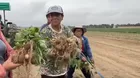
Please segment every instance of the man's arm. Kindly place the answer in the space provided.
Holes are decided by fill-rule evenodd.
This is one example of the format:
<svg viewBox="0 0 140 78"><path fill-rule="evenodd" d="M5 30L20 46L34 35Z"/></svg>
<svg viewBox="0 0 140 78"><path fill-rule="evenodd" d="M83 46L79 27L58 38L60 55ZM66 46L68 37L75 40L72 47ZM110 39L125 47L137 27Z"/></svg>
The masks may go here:
<svg viewBox="0 0 140 78"><path fill-rule="evenodd" d="M5 44L7 48L8 55L10 55L10 52L14 51L13 50L13 49L10 45L1 31L0 29L0 38Z"/></svg>
<svg viewBox="0 0 140 78"><path fill-rule="evenodd" d="M85 37L86 45L87 52L87 56L91 59L93 59L92 51L91 50L88 39Z"/></svg>

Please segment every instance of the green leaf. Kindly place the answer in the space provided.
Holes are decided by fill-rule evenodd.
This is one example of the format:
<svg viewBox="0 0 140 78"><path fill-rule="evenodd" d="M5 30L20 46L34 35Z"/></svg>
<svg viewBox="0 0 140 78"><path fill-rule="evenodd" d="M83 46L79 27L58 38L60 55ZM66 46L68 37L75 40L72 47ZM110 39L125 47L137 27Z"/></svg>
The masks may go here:
<svg viewBox="0 0 140 78"><path fill-rule="evenodd" d="M15 39L19 40L23 38L21 33L16 33L15 38Z"/></svg>
<svg viewBox="0 0 140 78"><path fill-rule="evenodd" d="M40 37L40 34L39 33L35 33L35 37Z"/></svg>
<svg viewBox="0 0 140 78"><path fill-rule="evenodd" d="M46 47L47 49L46 42L45 40L40 40L38 41L40 46L41 47L45 49Z"/></svg>

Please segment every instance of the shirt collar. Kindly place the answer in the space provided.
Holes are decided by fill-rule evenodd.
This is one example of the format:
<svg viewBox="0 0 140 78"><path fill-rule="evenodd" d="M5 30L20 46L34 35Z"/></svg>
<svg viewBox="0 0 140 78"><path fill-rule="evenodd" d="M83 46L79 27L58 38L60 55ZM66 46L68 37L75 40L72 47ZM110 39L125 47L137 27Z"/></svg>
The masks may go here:
<svg viewBox="0 0 140 78"><path fill-rule="evenodd" d="M53 29L50 23L49 27L53 32L58 33L62 33L63 25L61 23L60 27L61 25L61 28L59 32Z"/></svg>

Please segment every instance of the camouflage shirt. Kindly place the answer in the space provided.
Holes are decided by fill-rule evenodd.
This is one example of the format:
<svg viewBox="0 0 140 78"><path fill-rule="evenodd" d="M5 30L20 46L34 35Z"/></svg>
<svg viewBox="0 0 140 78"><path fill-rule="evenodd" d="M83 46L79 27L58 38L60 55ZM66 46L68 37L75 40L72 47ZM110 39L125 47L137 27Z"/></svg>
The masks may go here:
<svg viewBox="0 0 140 78"><path fill-rule="evenodd" d="M56 62L55 59L50 58L46 56L47 60L47 65L42 65L41 68L41 74L49 76L59 75L63 75L67 73L67 66L65 65L63 65L63 61L60 61ZM49 26L46 26L43 30L42 28L41 34L42 32L42 37L49 37L47 38L51 39L58 36L62 36L69 37L73 36L73 34L71 30L67 27L63 25L61 25L61 29L60 32L58 32L54 30L53 29L50 24ZM48 53L50 48L51 49L50 41L47 41L48 49Z"/></svg>

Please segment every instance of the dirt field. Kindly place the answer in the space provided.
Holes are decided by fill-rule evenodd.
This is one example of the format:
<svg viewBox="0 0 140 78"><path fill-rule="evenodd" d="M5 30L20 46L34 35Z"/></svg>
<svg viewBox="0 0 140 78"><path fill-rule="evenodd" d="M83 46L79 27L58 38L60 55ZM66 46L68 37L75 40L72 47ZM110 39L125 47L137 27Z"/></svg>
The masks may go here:
<svg viewBox="0 0 140 78"><path fill-rule="evenodd" d="M140 26L120 26L122 27L117 27L120 28L140 28Z"/></svg>
<svg viewBox="0 0 140 78"><path fill-rule="evenodd" d="M90 32L86 33L87 38L88 37L90 45L92 49L95 61L96 66L99 72L106 78L140 78L140 34L127 34L111 33ZM39 75L36 76L37 72L37 68L33 66L32 74L35 76L30 78L39 78ZM13 77L16 78L26 78L24 77ZM74 74L80 73L82 73L79 71L76 73ZM16 74L17 72L19 70L16 70ZM99 78L98 76L97 78Z"/></svg>
<svg viewBox="0 0 140 78"><path fill-rule="evenodd" d="M109 33L93 33L89 32L91 33L85 34L88 36L91 47L93 52L94 52L94 56L96 64L96 65L99 69L99 70L105 77L106 78L140 78L140 39L139 41L140 35L127 34Z"/></svg>

